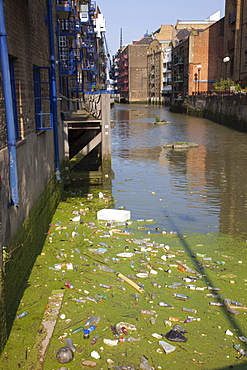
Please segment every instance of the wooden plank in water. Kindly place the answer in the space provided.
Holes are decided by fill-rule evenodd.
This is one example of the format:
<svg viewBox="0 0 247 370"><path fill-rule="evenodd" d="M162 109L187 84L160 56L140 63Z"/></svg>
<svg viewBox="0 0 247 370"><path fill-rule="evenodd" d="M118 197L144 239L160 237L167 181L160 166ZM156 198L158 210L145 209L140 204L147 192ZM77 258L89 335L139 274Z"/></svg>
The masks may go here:
<svg viewBox="0 0 247 370"><path fill-rule="evenodd" d="M41 326L37 334L34 344L28 356L28 365L26 368L34 370L42 370L45 362L45 357L49 344L51 338L54 330L59 313L62 303L64 295L64 290L53 290L50 297L48 299L48 303L42 319Z"/></svg>

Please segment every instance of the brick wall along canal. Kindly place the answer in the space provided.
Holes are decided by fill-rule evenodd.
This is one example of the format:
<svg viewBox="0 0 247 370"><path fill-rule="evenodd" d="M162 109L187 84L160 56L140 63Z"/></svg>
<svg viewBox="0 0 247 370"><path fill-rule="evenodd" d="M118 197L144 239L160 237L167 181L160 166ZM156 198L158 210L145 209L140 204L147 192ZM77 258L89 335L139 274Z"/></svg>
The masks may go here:
<svg viewBox="0 0 247 370"><path fill-rule="evenodd" d="M114 125L112 132L112 165L115 176L113 183L113 195L116 201L116 208L123 206L130 210L132 219L155 219L155 226L163 230L171 230L183 233L188 231L205 233L212 232L220 232L241 235L246 239L247 199L247 163L246 158L247 134L235 131L205 119L198 118L172 113L167 109L152 106L136 105L122 105L116 104L112 111L112 118ZM197 148L179 149L166 149L162 145L173 142L194 142L198 144ZM156 117L171 122L167 124L155 123Z"/></svg>

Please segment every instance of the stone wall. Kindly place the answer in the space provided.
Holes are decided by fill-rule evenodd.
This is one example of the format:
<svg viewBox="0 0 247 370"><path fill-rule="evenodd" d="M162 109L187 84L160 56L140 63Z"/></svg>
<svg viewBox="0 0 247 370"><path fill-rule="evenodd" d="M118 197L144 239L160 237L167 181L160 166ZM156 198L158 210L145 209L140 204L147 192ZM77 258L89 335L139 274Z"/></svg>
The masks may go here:
<svg viewBox="0 0 247 370"><path fill-rule="evenodd" d="M194 96L188 96L184 103L181 107L181 112L210 119L211 120L226 126L242 131L247 131L247 96L243 94L236 94L227 96L229 95Z"/></svg>

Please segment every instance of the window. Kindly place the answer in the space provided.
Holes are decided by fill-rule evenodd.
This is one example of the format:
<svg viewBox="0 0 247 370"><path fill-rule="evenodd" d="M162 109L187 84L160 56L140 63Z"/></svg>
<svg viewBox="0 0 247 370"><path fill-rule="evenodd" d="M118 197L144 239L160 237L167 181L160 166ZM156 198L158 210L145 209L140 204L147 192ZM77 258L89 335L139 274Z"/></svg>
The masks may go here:
<svg viewBox="0 0 247 370"><path fill-rule="evenodd" d="M35 112L36 130L46 130L53 129L52 122L53 122L52 118L51 109L50 86L50 67L41 67L33 66L34 88Z"/></svg>

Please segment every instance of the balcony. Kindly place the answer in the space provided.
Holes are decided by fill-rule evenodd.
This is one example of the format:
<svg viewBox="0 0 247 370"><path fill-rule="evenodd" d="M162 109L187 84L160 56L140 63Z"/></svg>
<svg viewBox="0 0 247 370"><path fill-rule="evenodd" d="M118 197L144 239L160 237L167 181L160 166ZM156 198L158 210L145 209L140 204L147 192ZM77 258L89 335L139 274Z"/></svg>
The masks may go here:
<svg viewBox="0 0 247 370"><path fill-rule="evenodd" d="M75 53L74 55L73 50L62 50L61 52L60 50L59 61L59 73L61 76L72 75L76 75L77 69L77 64L79 61L80 60L73 58L75 57Z"/></svg>
<svg viewBox="0 0 247 370"><path fill-rule="evenodd" d="M166 85L168 86L164 86L161 90L161 92L171 92L172 90L172 85Z"/></svg>
<svg viewBox="0 0 247 370"><path fill-rule="evenodd" d="M163 80L164 83L171 83L172 82L172 78L168 77L164 77Z"/></svg>
<svg viewBox="0 0 247 370"><path fill-rule="evenodd" d="M96 66L94 62L93 61L85 60L85 58L82 62L82 66L81 64L82 70L91 71L96 71Z"/></svg>
<svg viewBox="0 0 247 370"><path fill-rule="evenodd" d="M177 73L179 74L174 75L174 83L179 83L183 82L183 74L181 73Z"/></svg>
<svg viewBox="0 0 247 370"><path fill-rule="evenodd" d="M56 7L57 15L59 19L68 19L70 16L72 8L71 4L71 0L56 0Z"/></svg>
<svg viewBox="0 0 247 370"><path fill-rule="evenodd" d="M76 21L72 21L65 19L60 19L59 22L59 35L62 36L68 36L69 38L70 34L73 38L75 34L76 36L76 33L80 33L81 31L81 26L78 20Z"/></svg>
<svg viewBox="0 0 247 370"><path fill-rule="evenodd" d="M184 64L183 57L179 56L175 56L174 59L174 66L179 65L183 65Z"/></svg>
<svg viewBox="0 0 247 370"><path fill-rule="evenodd" d="M89 8L89 14L93 15L95 13L96 7L96 2L95 1L91 1Z"/></svg>
<svg viewBox="0 0 247 370"><path fill-rule="evenodd" d="M163 73L168 73L172 72L172 71L171 67L164 67L163 69Z"/></svg>
<svg viewBox="0 0 247 370"><path fill-rule="evenodd" d="M86 33L89 34L95 34L95 26L93 25L88 25L86 28Z"/></svg>
<svg viewBox="0 0 247 370"><path fill-rule="evenodd" d="M174 100L178 101L182 101L183 99L183 93L181 92L174 92Z"/></svg>

